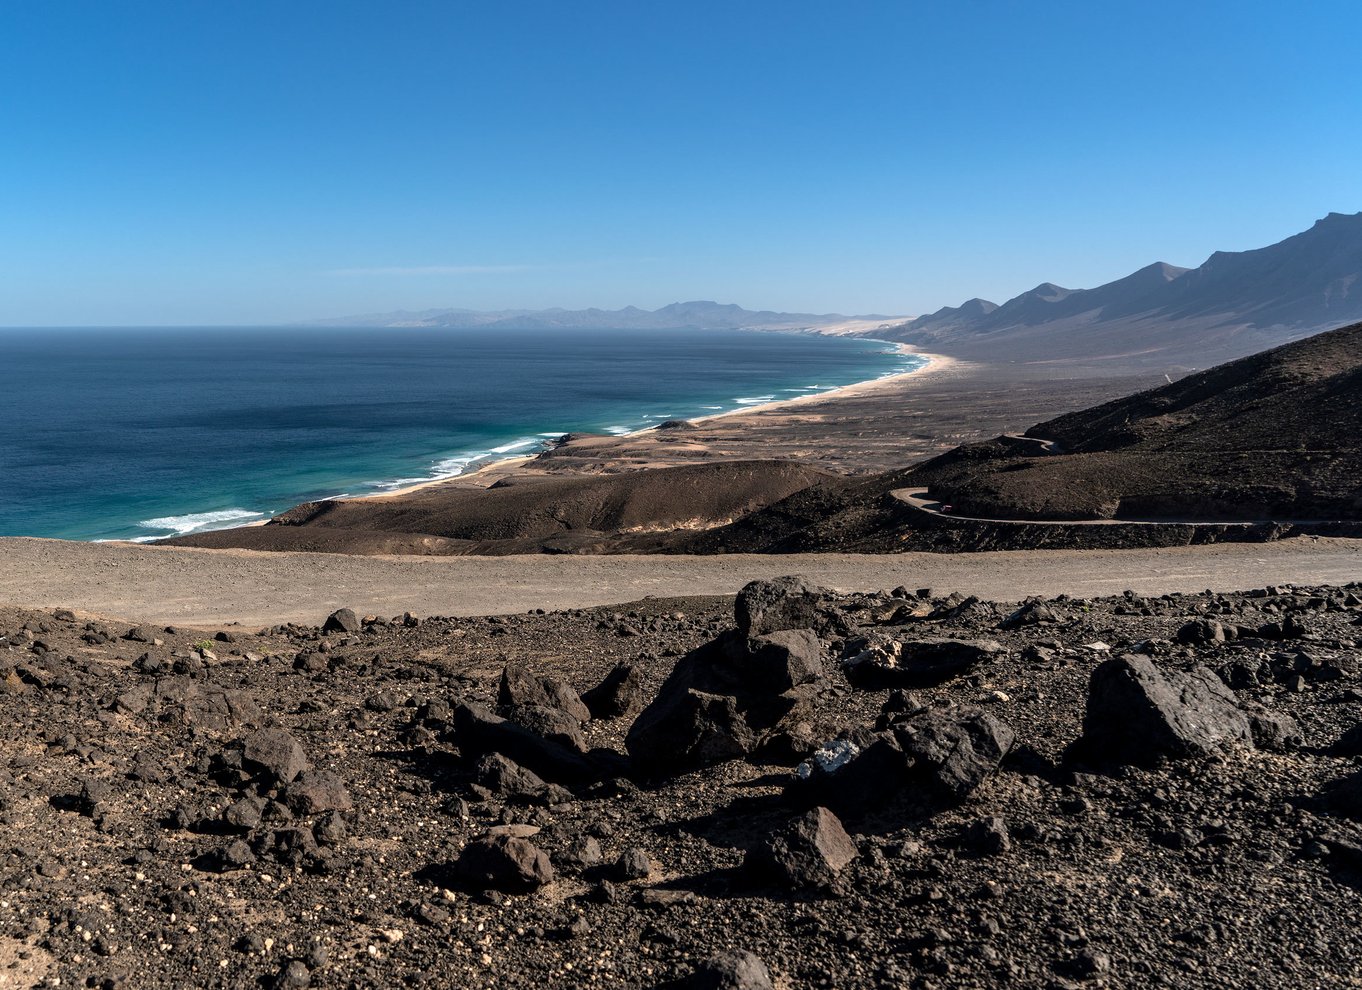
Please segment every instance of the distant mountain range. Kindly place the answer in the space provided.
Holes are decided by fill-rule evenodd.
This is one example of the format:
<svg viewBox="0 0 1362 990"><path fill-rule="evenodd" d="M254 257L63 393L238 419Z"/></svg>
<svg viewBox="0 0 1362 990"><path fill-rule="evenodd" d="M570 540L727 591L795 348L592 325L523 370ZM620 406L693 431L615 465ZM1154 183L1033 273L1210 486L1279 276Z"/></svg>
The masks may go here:
<svg viewBox="0 0 1362 990"><path fill-rule="evenodd" d="M1266 248L1241 252L1216 252L1198 268L1188 269L1158 262L1116 281L1092 289L1072 290L1047 282L1000 305L976 298L873 334L948 353L991 360L1041 362L1080 361L1159 365L1180 363L1196 367L1219 362L1362 319L1362 214L1330 214L1306 231Z"/></svg>
<svg viewBox="0 0 1362 990"><path fill-rule="evenodd" d="M403 311L310 321L309 326L324 326L543 329L806 329L842 323L849 320L890 321L896 317L870 315L853 317L831 314L788 313L746 310L739 306L708 301L672 303L652 312L632 306L619 310L585 309L511 310L484 312L462 309L447 309L410 312Z"/></svg>

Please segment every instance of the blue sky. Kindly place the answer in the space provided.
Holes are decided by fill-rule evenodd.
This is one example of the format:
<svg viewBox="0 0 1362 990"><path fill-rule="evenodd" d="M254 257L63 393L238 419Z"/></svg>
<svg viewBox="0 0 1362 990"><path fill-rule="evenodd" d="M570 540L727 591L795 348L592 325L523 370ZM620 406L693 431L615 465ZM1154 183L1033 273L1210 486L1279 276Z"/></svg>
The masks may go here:
<svg viewBox="0 0 1362 990"><path fill-rule="evenodd" d="M1195 266L1214 250L1260 247L1304 228L1328 211L1362 211L1362 92L1353 73L1362 9L1354 0L1303 3L1001 0L582 2L168 2L43 0L0 5L0 325L254 323L407 308L624 307L707 297L754 308L915 314L979 294L999 301L1046 279L1084 288L1156 260Z"/></svg>

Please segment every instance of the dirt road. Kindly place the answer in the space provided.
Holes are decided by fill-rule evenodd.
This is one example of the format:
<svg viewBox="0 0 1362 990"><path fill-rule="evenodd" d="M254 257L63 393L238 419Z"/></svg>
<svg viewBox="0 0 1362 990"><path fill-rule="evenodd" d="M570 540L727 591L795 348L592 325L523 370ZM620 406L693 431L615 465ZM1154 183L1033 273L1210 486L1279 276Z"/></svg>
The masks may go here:
<svg viewBox="0 0 1362 990"><path fill-rule="evenodd" d="M969 593L1000 600L1016 600L1032 594L1114 595L1128 588L1144 594L1207 589L1238 590L1283 583L1341 584L1362 579L1362 540L1301 539L1267 544L1224 544L1190 548L1102 551L1026 551L949 555L910 553L897 555L535 556L482 558L382 557L210 550L9 538L0 540L0 604L48 608L59 607L150 622L211 626L235 620L253 626L286 621L317 622L340 605L378 614L463 615L509 613L537 608L558 609L634 601L649 596L731 594L751 579L800 572L825 585L844 591L883 589L903 585Z"/></svg>

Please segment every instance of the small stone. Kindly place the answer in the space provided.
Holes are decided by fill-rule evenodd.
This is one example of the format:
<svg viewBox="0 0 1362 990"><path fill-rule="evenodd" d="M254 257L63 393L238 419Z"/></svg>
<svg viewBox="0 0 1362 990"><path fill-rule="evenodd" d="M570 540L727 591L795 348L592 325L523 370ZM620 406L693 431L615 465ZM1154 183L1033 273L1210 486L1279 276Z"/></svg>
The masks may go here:
<svg viewBox="0 0 1362 990"><path fill-rule="evenodd" d="M471 841L464 849L455 864L455 874L476 888L499 890L511 893L528 893L551 881L554 874L549 858L543 851L526 839L508 835L488 835Z"/></svg>
<svg viewBox="0 0 1362 990"><path fill-rule="evenodd" d="M239 839L234 841L221 851L219 855L219 860L222 870L233 870L240 869L255 862L256 856L245 842Z"/></svg>
<svg viewBox="0 0 1362 990"><path fill-rule="evenodd" d="M965 831L964 840L966 847L980 855L992 856L1007 852L1011 847L1011 839L1004 819L995 816L982 818L975 821Z"/></svg>
<svg viewBox="0 0 1362 990"><path fill-rule="evenodd" d="M616 862L616 873L623 880L634 880L647 879L652 873L652 861L647 851L637 847L633 847L623 852Z"/></svg>
<svg viewBox="0 0 1362 990"><path fill-rule="evenodd" d="M720 953L707 959L699 965L688 984L690 990L773 990L773 983L769 968L754 954L744 949Z"/></svg>
<svg viewBox="0 0 1362 990"><path fill-rule="evenodd" d="M296 959L288 962L277 976L274 985L281 990L293 990L293 988L304 988L309 986L311 982L311 974L306 964Z"/></svg>
<svg viewBox="0 0 1362 990"><path fill-rule="evenodd" d="M307 771L286 788L284 798L289 808L297 815L314 815L330 811L349 811L353 805L349 792L341 778L335 774L327 771Z"/></svg>
<svg viewBox="0 0 1362 990"><path fill-rule="evenodd" d="M792 890L828 888L835 883L838 875L858 854L857 847L835 814L826 808L819 806L792 821L751 854L750 864L753 869L773 876L784 886Z"/></svg>

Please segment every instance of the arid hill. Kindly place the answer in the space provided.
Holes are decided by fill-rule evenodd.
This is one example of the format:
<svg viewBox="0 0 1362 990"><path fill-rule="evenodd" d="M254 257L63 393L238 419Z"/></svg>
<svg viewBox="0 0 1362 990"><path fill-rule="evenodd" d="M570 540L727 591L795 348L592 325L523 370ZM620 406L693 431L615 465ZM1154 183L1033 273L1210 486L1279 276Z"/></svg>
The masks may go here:
<svg viewBox="0 0 1362 990"><path fill-rule="evenodd" d="M1362 517L1362 324L1356 324L1191 375L1174 383L1041 423L1024 434L964 445L914 467L801 492L726 527L684 537L673 545L684 552L757 552L1007 549L1030 547L1147 545L1231 539L1262 539L1310 528L1351 536ZM951 507L949 516L934 516L908 505L894 493L926 487L931 498ZM1095 520L1160 520L1172 523L1224 523L1228 526L1094 526ZM967 517L1018 522L1008 525L971 522ZM1270 523L1249 529L1233 526L1246 521ZM1344 527L1319 527L1340 520L1352 523Z"/></svg>
<svg viewBox="0 0 1362 990"><path fill-rule="evenodd" d="M915 469L911 477L962 514L1007 519L1092 519L1289 520L1356 519L1362 516L1362 323L1194 374L1172 384L1039 424L1025 435L1048 444L1003 439L962 447Z"/></svg>
<svg viewBox="0 0 1362 990"><path fill-rule="evenodd" d="M626 538L721 526L808 487L833 482L837 476L788 461L743 461L705 464L601 476L505 478L489 488L434 486L399 497L310 502L285 512L266 525L211 532L164 541L171 544L203 547L377 553L456 554L590 551L597 548L603 537Z"/></svg>

